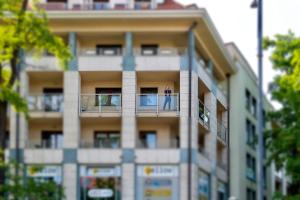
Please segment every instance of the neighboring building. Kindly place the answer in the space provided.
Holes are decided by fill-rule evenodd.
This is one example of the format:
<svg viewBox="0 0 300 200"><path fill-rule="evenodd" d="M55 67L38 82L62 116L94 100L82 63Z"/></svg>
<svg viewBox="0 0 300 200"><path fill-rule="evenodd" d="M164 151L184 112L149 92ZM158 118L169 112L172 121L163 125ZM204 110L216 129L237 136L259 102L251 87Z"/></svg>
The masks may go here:
<svg viewBox="0 0 300 200"><path fill-rule="evenodd" d="M258 129L257 116L258 92L257 78L251 67L234 43L230 43L226 45L238 69L237 73L231 76L230 81L230 179L231 177L230 186L231 196L234 196L242 200L255 200L257 195L256 191L257 187L256 182L258 181L256 176L257 152L257 147L256 143L257 137L257 127ZM273 184L272 177L273 171L271 167L266 166L264 169L264 177L265 181L264 186L265 199L271 199L273 192ZM272 106L266 98L264 98L263 107L263 115L265 116L266 112L273 110ZM268 129L271 128L271 123L264 122L263 127ZM264 156L266 159L266 150Z"/></svg>
<svg viewBox="0 0 300 200"><path fill-rule="evenodd" d="M67 200L91 199L99 196L111 200L129 200L156 199L187 200L189 183L188 185L189 154L191 158L191 181L192 199L225 200L228 180L227 173L227 97L217 85L226 85L226 76L235 72L235 66L207 12L192 5L185 7L171 0L123 0L99 1L68 0L49 0L41 5L47 9L51 29L68 43L74 56L67 71L60 70L56 59L48 54L37 60L27 53L21 76L21 93L29 101L30 115L28 122L22 117L20 121L20 155L27 168L26 173L27 177L52 179L65 188L65 192ZM16 154L16 114L10 113L10 153L13 158ZM191 87L191 119L189 115L189 66L192 66ZM238 161L244 166L246 162L246 152L238 156L232 161L234 165ZM244 89L236 88L239 103L243 99ZM246 119L239 118L230 126L243 125ZM36 172L31 166L45 165L42 171ZM189 122L191 122L191 152L189 148ZM252 85L249 89L252 95L256 93ZM164 94L166 87L171 90L171 94ZM236 146L244 149L245 141ZM250 119L255 125L255 119L248 113ZM245 168L237 177L247 173ZM244 105L236 108L243 112ZM251 157L255 153L248 147ZM194 22L197 26L192 29ZM245 133L244 129L238 133ZM241 83L247 80L240 79Z"/></svg>

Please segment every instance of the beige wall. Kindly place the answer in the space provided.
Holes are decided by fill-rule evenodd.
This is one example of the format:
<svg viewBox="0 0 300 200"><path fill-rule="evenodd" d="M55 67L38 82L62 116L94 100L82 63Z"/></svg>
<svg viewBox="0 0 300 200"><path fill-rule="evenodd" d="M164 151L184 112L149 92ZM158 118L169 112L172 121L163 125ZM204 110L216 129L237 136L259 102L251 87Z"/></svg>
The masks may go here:
<svg viewBox="0 0 300 200"><path fill-rule="evenodd" d="M114 81L113 82L107 81L90 81L82 83L81 88L81 94L95 94L95 89L98 88L122 88L122 84L120 79L120 82Z"/></svg>
<svg viewBox="0 0 300 200"><path fill-rule="evenodd" d="M155 87L153 88L157 87L158 89L158 94L164 94L164 89L165 91L166 86L169 86L173 93L178 93L179 87L178 89L178 85L175 82L171 81L152 82L145 82L141 80L139 82L138 80L137 89L137 93L140 93L140 89L143 87L147 88L148 87Z"/></svg>
<svg viewBox="0 0 300 200"><path fill-rule="evenodd" d="M29 124L29 140L36 141L42 140L41 139L41 135L42 131L63 131L62 124L62 120L45 120L47 119L40 121L30 121Z"/></svg>

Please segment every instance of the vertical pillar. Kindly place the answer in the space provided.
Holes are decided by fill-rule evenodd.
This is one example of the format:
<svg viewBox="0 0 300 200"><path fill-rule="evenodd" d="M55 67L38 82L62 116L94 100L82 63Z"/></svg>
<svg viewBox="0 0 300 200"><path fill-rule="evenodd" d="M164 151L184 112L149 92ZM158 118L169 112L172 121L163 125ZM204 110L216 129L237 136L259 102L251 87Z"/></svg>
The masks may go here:
<svg viewBox="0 0 300 200"><path fill-rule="evenodd" d="M209 156L211 161L211 183L210 187L211 195L211 199L217 199L217 192L216 194L217 188L217 183L216 164L217 154L216 150L217 138L217 119L216 121L217 115L217 102L216 98L212 92L205 94L205 105L210 111L210 118L211 116L210 123L210 132L207 136L208 140L208 146L207 144L205 148L207 148L207 152L209 152Z"/></svg>
<svg viewBox="0 0 300 200"><path fill-rule="evenodd" d="M24 149L25 148L28 137L28 122L27 120L23 114L20 114L20 125L19 131L20 129L20 134L19 141L20 149ZM29 84L28 75L26 71L21 71L20 74L20 85L21 85L20 89L20 93L22 97L27 98L28 96Z"/></svg>
<svg viewBox="0 0 300 200"><path fill-rule="evenodd" d="M126 47L125 54L123 60L122 85L122 178L122 200L131 200L135 199L135 154L134 150L136 142L137 128L135 112L136 98L136 87L137 83L133 53L133 35L130 31L125 34L125 39Z"/></svg>
<svg viewBox="0 0 300 200"><path fill-rule="evenodd" d="M152 0L151 3L151 9L156 9L157 7L157 0Z"/></svg>
<svg viewBox="0 0 300 200"><path fill-rule="evenodd" d="M76 71L78 69L77 56L77 36L75 32L70 32L69 35L69 46L71 53L73 57L69 62L69 70L74 71Z"/></svg>
<svg viewBox="0 0 300 200"><path fill-rule="evenodd" d="M79 199L79 187L77 187L78 181L78 177L77 152L78 147L79 149L80 133L79 105L79 98L81 85L80 82L80 76L78 71L65 71L64 74L64 103L63 126L64 141L63 158L63 181L65 190L66 200L74 200Z"/></svg>

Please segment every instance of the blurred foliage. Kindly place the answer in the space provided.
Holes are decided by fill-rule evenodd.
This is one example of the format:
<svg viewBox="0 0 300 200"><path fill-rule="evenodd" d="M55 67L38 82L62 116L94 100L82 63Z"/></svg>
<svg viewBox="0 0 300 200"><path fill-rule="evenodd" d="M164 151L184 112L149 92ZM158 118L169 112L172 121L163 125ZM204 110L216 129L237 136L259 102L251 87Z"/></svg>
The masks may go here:
<svg viewBox="0 0 300 200"><path fill-rule="evenodd" d="M277 169L284 168L291 181L289 188L289 195L278 197L276 199L300 200L300 38L295 36L290 30L287 34L283 35L278 34L271 38L268 37L264 39L264 48L271 50L271 54L270 59L273 65L273 69L279 73L274 79L271 88L272 100L279 102L282 107L275 111L268 113L268 119L272 122L273 126L272 130L267 131L267 146L270 152L269 163L274 162Z"/></svg>
<svg viewBox="0 0 300 200"><path fill-rule="evenodd" d="M31 200L59 200L64 199L64 190L61 186L56 184L53 180L47 179L41 179L26 177L27 169L24 165L20 165L13 161L3 162L3 159L0 162L0 170L5 171L5 178L6 184L0 186L0 193L3 194L0 198L0 200L5 200L9 199L14 200L22 200L26 199ZM43 170L43 166L38 166L31 168L38 172ZM0 154L2 154L0 157L4 159L3 152L1 150ZM17 168L19 171L19 175L15 174Z"/></svg>

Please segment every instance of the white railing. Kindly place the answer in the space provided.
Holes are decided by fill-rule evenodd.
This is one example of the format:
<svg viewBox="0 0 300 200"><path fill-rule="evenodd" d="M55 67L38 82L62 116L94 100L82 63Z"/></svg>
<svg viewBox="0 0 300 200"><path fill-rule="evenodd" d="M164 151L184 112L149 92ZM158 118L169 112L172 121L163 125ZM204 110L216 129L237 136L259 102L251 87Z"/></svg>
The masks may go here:
<svg viewBox="0 0 300 200"><path fill-rule="evenodd" d="M43 95L29 95L27 99L28 101L28 106L30 111L47 112L63 112L63 94L45 94Z"/></svg>
<svg viewBox="0 0 300 200"><path fill-rule="evenodd" d="M150 113L154 113L173 112L179 112L179 95L177 94L166 95L164 94L137 94L136 101L136 112L139 113L145 113L143 112Z"/></svg>
<svg viewBox="0 0 300 200"><path fill-rule="evenodd" d="M26 143L26 148L33 149L62 149L63 147L63 140L53 140L49 139L45 140L39 139L41 140L27 140Z"/></svg>
<svg viewBox="0 0 300 200"><path fill-rule="evenodd" d="M167 48L158 48L155 50L153 50L149 49L149 50L141 48L135 48L133 49L134 55L139 56L178 56L184 54L184 53L186 50L186 48L180 48L182 47L177 48L171 47L170 48L166 47Z"/></svg>
<svg viewBox="0 0 300 200"><path fill-rule="evenodd" d="M199 120L201 120L204 125L208 128L210 128L210 112L209 110L200 99L199 101Z"/></svg>
<svg viewBox="0 0 300 200"><path fill-rule="evenodd" d="M144 149L174 149L179 148L179 140L177 139L171 139L170 138L169 143L165 144L160 144L157 142L153 143L153 141L149 141L146 139L138 139L137 142L137 148ZM158 139L159 141L159 138Z"/></svg>
<svg viewBox="0 0 300 200"><path fill-rule="evenodd" d="M121 112L121 94L83 94L81 95L80 96L80 112L83 113L117 113Z"/></svg>

